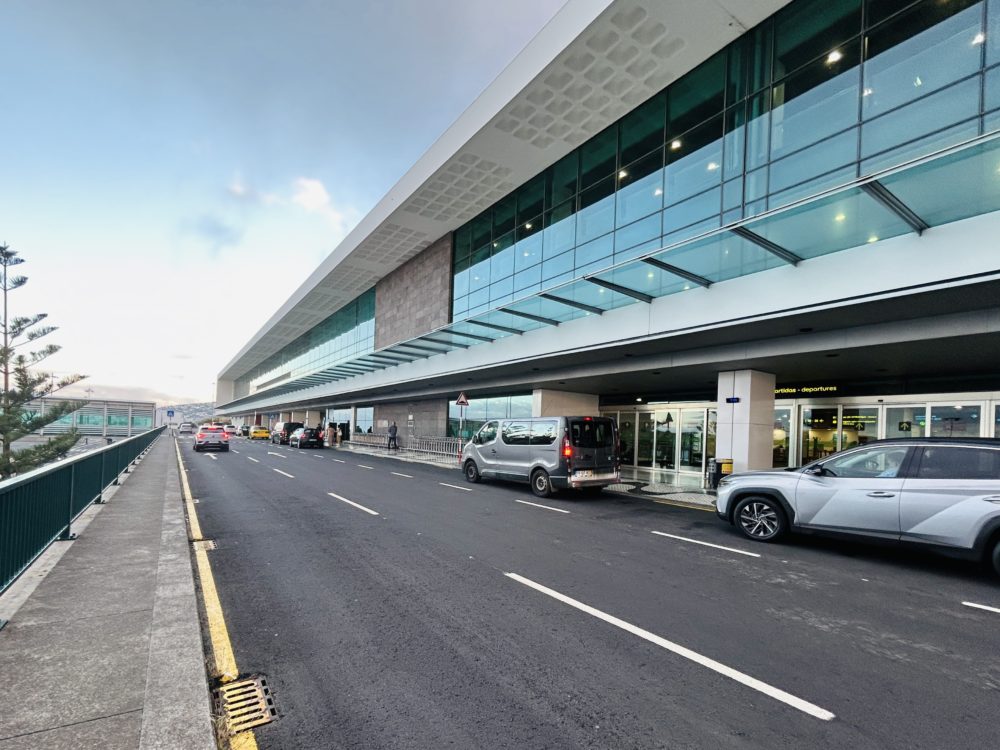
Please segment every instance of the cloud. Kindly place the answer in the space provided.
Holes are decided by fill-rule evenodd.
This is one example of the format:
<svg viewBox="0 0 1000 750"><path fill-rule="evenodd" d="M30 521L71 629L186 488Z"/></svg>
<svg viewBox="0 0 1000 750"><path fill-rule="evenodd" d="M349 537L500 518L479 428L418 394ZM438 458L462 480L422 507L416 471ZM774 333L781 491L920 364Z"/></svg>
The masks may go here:
<svg viewBox="0 0 1000 750"><path fill-rule="evenodd" d="M323 183L319 180L310 178L300 177L295 180L292 202L302 208L308 213L319 215L325 219L339 232L345 232L349 219L344 213L334 207L331 199Z"/></svg>
<svg viewBox="0 0 1000 750"><path fill-rule="evenodd" d="M261 192L246 183L241 175L238 172L227 187L227 193L233 198L239 202L249 204L256 204L268 206L278 204L283 202L280 197L272 193Z"/></svg>
<svg viewBox="0 0 1000 750"><path fill-rule="evenodd" d="M185 220L181 225L182 234L194 236L207 241L210 245L213 252L217 253L226 248L237 246L242 241L244 234L244 229L229 223L212 214L203 214L193 219Z"/></svg>

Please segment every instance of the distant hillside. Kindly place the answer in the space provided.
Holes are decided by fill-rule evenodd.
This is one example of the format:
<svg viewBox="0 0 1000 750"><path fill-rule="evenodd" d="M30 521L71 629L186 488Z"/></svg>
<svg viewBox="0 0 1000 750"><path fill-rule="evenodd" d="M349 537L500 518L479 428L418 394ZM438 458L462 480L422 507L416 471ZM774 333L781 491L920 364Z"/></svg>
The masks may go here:
<svg viewBox="0 0 1000 750"><path fill-rule="evenodd" d="M212 402L202 402L198 403L176 404L165 407L167 409L172 409L175 413L171 420L176 423L185 422L201 423L210 420L214 412L214 406Z"/></svg>

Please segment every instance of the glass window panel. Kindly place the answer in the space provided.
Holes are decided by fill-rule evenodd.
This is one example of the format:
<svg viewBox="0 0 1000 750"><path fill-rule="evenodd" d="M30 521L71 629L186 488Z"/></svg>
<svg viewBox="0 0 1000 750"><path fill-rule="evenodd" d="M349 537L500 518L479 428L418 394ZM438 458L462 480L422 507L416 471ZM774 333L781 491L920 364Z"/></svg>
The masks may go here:
<svg viewBox="0 0 1000 750"><path fill-rule="evenodd" d="M854 128L844 133L825 139L814 145L778 161L771 163L769 189L776 192L805 181L836 168L857 161L858 131Z"/></svg>
<svg viewBox="0 0 1000 750"><path fill-rule="evenodd" d="M469 290L469 270L466 269L455 274L453 281L453 296L457 298L466 295Z"/></svg>
<svg viewBox="0 0 1000 750"><path fill-rule="evenodd" d="M617 230L614 236L615 252L620 252L639 244L654 240L658 241L661 234L661 215L654 214Z"/></svg>
<svg viewBox="0 0 1000 750"><path fill-rule="evenodd" d="M668 122L667 129L668 139L676 137L723 110L726 73L726 54L723 50L670 85L667 92L668 100Z"/></svg>
<svg viewBox="0 0 1000 750"><path fill-rule="evenodd" d="M541 214L517 225L515 229L515 238L519 241L541 232L543 225L543 220Z"/></svg>
<svg viewBox="0 0 1000 750"><path fill-rule="evenodd" d="M904 163L935 152L961 142L975 138L979 133L979 118L977 117L952 127L935 133L882 153L861 163L861 174L866 175Z"/></svg>
<svg viewBox="0 0 1000 750"><path fill-rule="evenodd" d="M574 269L574 254L571 250L553 258L545 260L542 265L542 281L546 282Z"/></svg>
<svg viewBox="0 0 1000 750"><path fill-rule="evenodd" d="M743 218L743 213L742 208L737 208L728 211L724 211L722 215L722 224L727 225L735 223Z"/></svg>
<svg viewBox="0 0 1000 750"><path fill-rule="evenodd" d="M920 479L946 479L995 481L1000 472L1000 450L993 448L977 448L946 445L931 445L923 448L921 459L915 476Z"/></svg>
<svg viewBox="0 0 1000 750"><path fill-rule="evenodd" d="M469 287L470 291L480 289L489 284L490 270L489 247L485 247L475 252L473 256L473 264L470 268L469 275Z"/></svg>
<svg viewBox="0 0 1000 750"><path fill-rule="evenodd" d="M515 251L513 246L509 246L504 249L496 249L491 261L490 270L490 274L491 280L497 280L512 275L514 271L514 255Z"/></svg>
<svg viewBox="0 0 1000 750"><path fill-rule="evenodd" d="M489 287L486 286L472 292L468 296L468 307L470 314L478 308L489 305Z"/></svg>
<svg viewBox="0 0 1000 750"><path fill-rule="evenodd" d="M491 211L487 210L472 220L471 224L472 248L479 248L489 243L492 237L492 216Z"/></svg>
<svg viewBox="0 0 1000 750"><path fill-rule="evenodd" d="M580 196L580 209L576 215L577 224L576 235L576 242L581 244L612 231L614 227L615 205L615 198L614 191L615 181L614 177L609 177L590 188L583 190Z"/></svg>
<svg viewBox="0 0 1000 750"><path fill-rule="evenodd" d="M901 219L856 187L772 216L763 217L747 225L750 230L804 258L809 258L904 234L913 231Z"/></svg>
<svg viewBox="0 0 1000 750"><path fill-rule="evenodd" d="M743 192L743 179L736 179L728 182L723 185L723 209L726 210L742 206Z"/></svg>
<svg viewBox="0 0 1000 750"><path fill-rule="evenodd" d="M620 227L659 210L663 207L663 149L656 152L620 170L618 174L617 212L616 225Z"/></svg>
<svg viewBox="0 0 1000 750"><path fill-rule="evenodd" d="M981 408L973 405L931 406L930 437L956 437L967 438L980 436Z"/></svg>
<svg viewBox="0 0 1000 750"><path fill-rule="evenodd" d="M723 179L729 179L743 174L745 167L746 109L745 104L741 104L726 111L724 118L724 140Z"/></svg>
<svg viewBox="0 0 1000 750"><path fill-rule="evenodd" d="M525 395L514 395L509 398L508 416L512 418L529 418L532 416L531 412L532 408L533 398L531 394Z"/></svg>
<svg viewBox="0 0 1000 750"><path fill-rule="evenodd" d="M869 27L873 26L892 15L914 4L915 0L866 0L866 25Z"/></svg>
<svg viewBox="0 0 1000 750"><path fill-rule="evenodd" d="M720 219L717 213L716 216L688 226L670 233L665 233L661 240L662 246L672 246L687 239L694 238L718 228L721 226Z"/></svg>
<svg viewBox="0 0 1000 750"><path fill-rule="evenodd" d="M769 156L770 130L770 105L772 96L770 88L752 97L749 101L746 148L746 169L752 169L767 163Z"/></svg>
<svg viewBox="0 0 1000 750"><path fill-rule="evenodd" d="M773 86L771 122L771 158L775 159L848 127L857 122L860 79L860 44L855 42L838 50L830 56L819 59Z"/></svg>
<svg viewBox="0 0 1000 750"><path fill-rule="evenodd" d="M597 278L616 284L625 288L645 293L655 297L663 296L679 292L691 286L690 282L675 275L640 261L599 274Z"/></svg>
<svg viewBox="0 0 1000 750"><path fill-rule="evenodd" d="M520 241L515 245L514 256L514 271L518 272L542 262L542 234L538 233Z"/></svg>
<svg viewBox="0 0 1000 750"><path fill-rule="evenodd" d="M514 279L514 289L515 293L530 291L536 291L540 289L541 277L541 264L539 263L533 267L515 274Z"/></svg>
<svg viewBox="0 0 1000 750"><path fill-rule="evenodd" d="M515 216L516 194L512 194L493 205L493 237L497 238L502 236L513 230L515 222Z"/></svg>
<svg viewBox="0 0 1000 750"><path fill-rule="evenodd" d="M863 116L867 118L882 113L976 71L980 65L982 35L981 20L981 6L971 0L953 0L947 3L931 0L920 3L870 32L866 40L866 59L864 70Z"/></svg>
<svg viewBox="0 0 1000 750"><path fill-rule="evenodd" d="M654 257L664 262L708 279L714 283L786 265L784 261L755 244L733 234L726 232L668 250Z"/></svg>
<svg viewBox="0 0 1000 750"><path fill-rule="evenodd" d="M528 299L519 301L506 306L506 309L551 319L561 322L565 322L586 315L585 311L555 301L537 297L533 297Z"/></svg>
<svg viewBox="0 0 1000 750"><path fill-rule="evenodd" d="M926 432L926 406L915 406L886 407L886 438L913 437L924 437Z"/></svg>
<svg viewBox="0 0 1000 750"><path fill-rule="evenodd" d="M517 190L517 223L521 225L542 214L544 207L544 192L545 184L544 175L538 175L526 183Z"/></svg>
<svg viewBox="0 0 1000 750"><path fill-rule="evenodd" d="M912 103L880 118L864 123L862 130L862 156L866 157L965 119L975 116L979 110L979 81L977 77L945 89L931 96Z"/></svg>
<svg viewBox="0 0 1000 750"><path fill-rule="evenodd" d="M651 240L620 251L615 251L614 260L616 264L642 256L663 248L663 243L658 233L656 239ZM658 227L660 217L650 217L656 219Z"/></svg>
<svg viewBox="0 0 1000 750"><path fill-rule="evenodd" d="M990 114L985 115L983 118L983 133L991 133L1000 130L1000 109Z"/></svg>
<svg viewBox="0 0 1000 750"><path fill-rule="evenodd" d="M988 6L987 25L987 35L986 62L987 66L1000 62L1000 0L989 0Z"/></svg>
<svg viewBox="0 0 1000 750"><path fill-rule="evenodd" d="M749 50L748 37L743 35L729 45L726 51L727 55L727 75L725 99L725 104L729 106L744 98L747 92L748 66L747 68Z"/></svg>
<svg viewBox="0 0 1000 750"><path fill-rule="evenodd" d="M672 141L668 148L665 187L667 204L672 203L704 190L721 182L722 142L722 117L720 116Z"/></svg>
<svg viewBox="0 0 1000 750"><path fill-rule="evenodd" d="M955 153L883 178L881 182L895 195L928 223L933 226L994 211L1000 210L1000 139L963 149Z"/></svg>
<svg viewBox="0 0 1000 750"><path fill-rule="evenodd" d="M841 427L842 431L841 438L841 449L843 450L865 444L878 438L879 424L879 411L877 407L844 407L842 411Z"/></svg>
<svg viewBox="0 0 1000 750"><path fill-rule="evenodd" d="M617 161L617 127L611 126L593 137L580 146L580 163L581 189L589 186L609 175L615 170Z"/></svg>
<svg viewBox="0 0 1000 750"><path fill-rule="evenodd" d="M996 438L1000 438L1000 405L996 405L994 408L994 427L993 436Z"/></svg>
<svg viewBox="0 0 1000 750"><path fill-rule="evenodd" d="M773 22L769 20L754 28L749 35L749 83L751 92L755 92L769 84L772 80L771 69L773 46Z"/></svg>
<svg viewBox="0 0 1000 750"><path fill-rule="evenodd" d="M818 194L830 189L842 186L854 180L857 175L857 167L854 163L845 167L831 171L814 179L796 185L786 190L771 194L768 199L768 209L774 209Z"/></svg>
<svg viewBox="0 0 1000 750"><path fill-rule="evenodd" d="M807 407L802 409L801 440L800 463L803 465L831 455L837 451L838 431L838 411L836 407L828 408L811 408Z"/></svg>
<svg viewBox="0 0 1000 750"><path fill-rule="evenodd" d="M608 310L635 303L636 299L596 285L588 281L578 281L562 287L552 292L563 298L569 299Z"/></svg>
<svg viewBox="0 0 1000 750"><path fill-rule="evenodd" d="M471 253L472 247L472 234L470 225L467 224L457 229L454 235L454 254L456 259L468 257Z"/></svg>
<svg viewBox="0 0 1000 750"><path fill-rule="evenodd" d="M984 103L984 111L1000 108L1000 67L985 72L985 81L984 92L985 96Z"/></svg>
<svg viewBox="0 0 1000 750"><path fill-rule="evenodd" d="M745 180L745 198L747 203L759 200L768 194L768 168L764 167L753 172L747 174Z"/></svg>
<svg viewBox="0 0 1000 750"><path fill-rule="evenodd" d="M667 235L678 229L700 222L706 218L720 213L721 188L716 188L669 207L663 211L662 234Z"/></svg>
<svg viewBox="0 0 1000 750"><path fill-rule="evenodd" d="M577 247L575 251L575 267L576 275L580 276L609 266L614 252L614 237L610 234Z"/></svg>
<svg viewBox="0 0 1000 750"><path fill-rule="evenodd" d="M578 189L579 165L579 150L574 150L551 167L546 173L546 207L551 208L559 205L576 194Z"/></svg>
<svg viewBox="0 0 1000 750"><path fill-rule="evenodd" d="M666 95L660 94L623 117L620 122L620 153L619 164L628 164L662 146L664 138Z"/></svg>
<svg viewBox="0 0 1000 750"><path fill-rule="evenodd" d="M545 224L543 244L543 257L547 259L560 254L570 249L575 245L576 225L574 217L574 201L570 200L547 212L545 218Z"/></svg>
<svg viewBox="0 0 1000 750"><path fill-rule="evenodd" d="M540 323L516 316L498 310L494 310L478 316L476 320L522 331L534 330L543 326L545 324Z"/></svg>
<svg viewBox="0 0 1000 750"><path fill-rule="evenodd" d="M774 80L779 78L821 55L826 55L861 32L861 0L797 0L774 16Z"/></svg>
<svg viewBox="0 0 1000 750"><path fill-rule="evenodd" d="M791 408L775 408L774 413L774 418L772 458L772 468L782 468L790 466L790 438Z"/></svg>

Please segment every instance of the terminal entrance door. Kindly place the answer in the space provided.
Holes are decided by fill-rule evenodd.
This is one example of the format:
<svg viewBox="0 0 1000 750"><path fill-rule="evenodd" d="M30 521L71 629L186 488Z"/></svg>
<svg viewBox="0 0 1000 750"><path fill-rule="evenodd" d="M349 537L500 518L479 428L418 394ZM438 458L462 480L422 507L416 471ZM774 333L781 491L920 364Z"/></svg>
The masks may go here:
<svg viewBox="0 0 1000 750"><path fill-rule="evenodd" d="M705 406L656 406L647 411L603 411L601 415L616 418L619 429L622 465L645 469L702 475L708 459L715 456L716 409Z"/></svg>

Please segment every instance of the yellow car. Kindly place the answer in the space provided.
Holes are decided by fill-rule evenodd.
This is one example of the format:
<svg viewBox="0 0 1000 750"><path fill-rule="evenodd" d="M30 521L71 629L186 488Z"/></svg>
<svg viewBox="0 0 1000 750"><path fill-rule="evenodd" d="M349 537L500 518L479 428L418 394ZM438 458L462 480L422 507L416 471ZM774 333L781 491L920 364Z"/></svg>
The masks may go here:
<svg viewBox="0 0 1000 750"><path fill-rule="evenodd" d="M262 439L266 440L270 439L270 431L266 428L258 425L251 427L249 434L249 439L253 440L256 439Z"/></svg>

